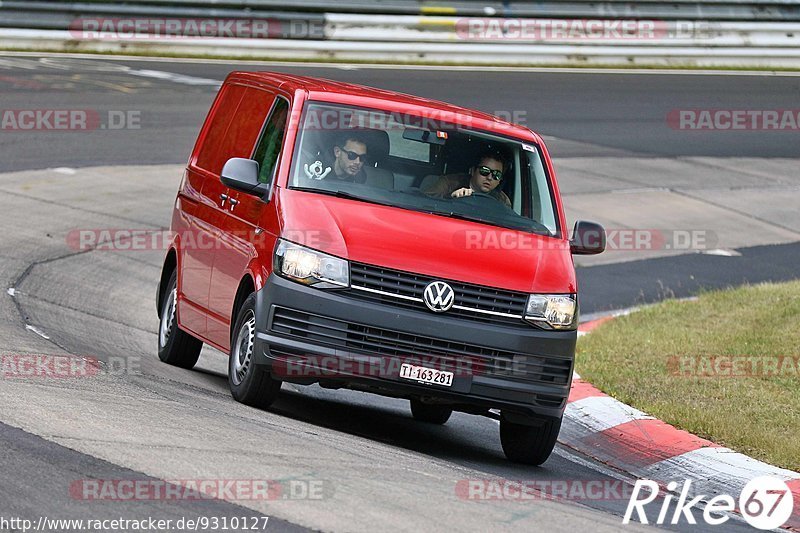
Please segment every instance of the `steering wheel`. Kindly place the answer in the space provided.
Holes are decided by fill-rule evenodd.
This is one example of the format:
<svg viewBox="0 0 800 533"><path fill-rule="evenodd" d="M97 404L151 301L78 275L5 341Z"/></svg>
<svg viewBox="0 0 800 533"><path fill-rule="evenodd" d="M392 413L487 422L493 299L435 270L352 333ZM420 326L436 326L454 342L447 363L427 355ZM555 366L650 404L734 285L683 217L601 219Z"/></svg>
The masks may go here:
<svg viewBox="0 0 800 533"><path fill-rule="evenodd" d="M471 195L454 198L454 200L461 202L462 205L470 205L479 210L485 214L505 215L513 212L510 207L506 206L503 202L490 194L479 191L474 191Z"/></svg>
<svg viewBox="0 0 800 533"><path fill-rule="evenodd" d="M495 199L494 197L487 193L486 193L479 191L473 191L472 195L471 196L483 197L488 198Z"/></svg>
<svg viewBox="0 0 800 533"><path fill-rule="evenodd" d="M489 198L495 201L498 201L494 197L487 193L479 191L473 191L472 194L459 197L453 199L462 200L472 198Z"/></svg>

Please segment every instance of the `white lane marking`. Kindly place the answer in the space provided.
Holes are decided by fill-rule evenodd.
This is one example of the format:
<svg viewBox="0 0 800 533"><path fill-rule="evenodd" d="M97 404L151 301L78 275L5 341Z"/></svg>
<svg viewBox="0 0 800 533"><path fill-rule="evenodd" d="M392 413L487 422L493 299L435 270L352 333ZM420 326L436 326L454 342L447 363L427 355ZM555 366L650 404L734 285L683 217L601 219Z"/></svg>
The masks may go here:
<svg viewBox="0 0 800 533"><path fill-rule="evenodd" d="M30 325L26 325L26 329L38 335L47 340L51 340L49 339L51 338L44 333L34 326Z"/></svg>
<svg viewBox="0 0 800 533"><path fill-rule="evenodd" d="M563 416L580 424L592 432L600 432L622 424L637 420L649 420L654 418L609 396L598 396L594 397L588 397L568 404Z"/></svg>
<svg viewBox="0 0 800 533"><path fill-rule="evenodd" d="M29 70L52 69L69 71L80 70L100 72L119 72L141 77L154 78L192 86L221 86L222 81L218 80L149 69L134 69L127 65L116 64L97 60L96 56L92 61L83 61L74 56L45 56L34 59L28 59L16 57L4 57L0 54L0 69L24 69Z"/></svg>
<svg viewBox="0 0 800 533"><path fill-rule="evenodd" d="M610 191L611 194L636 194L652 192L668 192L671 190L666 187L633 187L635 188L617 189Z"/></svg>
<svg viewBox="0 0 800 533"><path fill-rule="evenodd" d="M573 372L573 379L581 379L580 376L577 372Z"/></svg>
<svg viewBox="0 0 800 533"><path fill-rule="evenodd" d="M12 287L7 289L7 294L13 298L16 294L16 292L15 288Z"/></svg>
<svg viewBox="0 0 800 533"><path fill-rule="evenodd" d="M221 86L222 81L213 79L190 76L163 71L143 69L143 70L130 69L123 72L128 74L143 77L159 79L187 85L198 86L212 86L217 87Z"/></svg>
<svg viewBox="0 0 800 533"><path fill-rule="evenodd" d="M701 253L708 255L720 256L731 257L736 257L741 256L741 253L735 250L725 249L712 249L710 250L706 250Z"/></svg>
<svg viewBox="0 0 800 533"><path fill-rule="evenodd" d="M76 60L70 57L46 56L39 57L39 63L49 68L64 70L76 70L76 69L101 72L116 72L128 70L129 66L98 60L96 56L93 61L88 61Z"/></svg>
<svg viewBox="0 0 800 533"><path fill-rule="evenodd" d="M638 311L643 308L640 306L633 307L627 308L615 311L610 315L614 318L626 316Z"/></svg>
<svg viewBox="0 0 800 533"><path fill-rule="evenodd" d="M581 321L579 325L579 328L587 323L597 320L609 317L614 318L621 316L625 316L642 308L644 306L635 306L633 307L620 309L616 310L591 313L581 317Z"/></svg>
<svg viewBox="0 0 800 533"><path fill-rule="evenodd" d="M582 316L580 325L607 317L617 318L617 317L629 315L640 310L658 305L664 301L689 302L697 301L700 298L697 296L686 296L688 297L674 298L669 298L662 301L644 305L636 306L609 311L604 311L592 313Z"/></svg>
<svg viewBox="0 0 800 533"><path fill-rule="evenodd" d="M553 453L573 463L588 469L593 470L601 474L623 482L633 486L637 478L635 475L613 469L601 463L589 460L575 453L569 448L565 446L556 446Z"/></svg>
<svg viewBox="0 0 800 533"><path fill-rule="evenodd" d="M312 62L240 60L195 58L165 58L142 56L130 56L110 54L83 54L65 53L17 52L8 51L0 53L0 57L34 57L90 59L97 62L99 56L106 60L117 60L129 62L151 62L238 65L276 66L306 69L311 68L397 70L442 70L440 65L408 65ZM552 68L544 67L509 67L480 65L481 72L487 71L504 72L528 72L578 74L611 74L717 76L800 77L800 72L790 71L750 70L712 70L627 69L567 67ZM474 72L477 66L473 65L460 66L448 65L447 70L460 70Z"/></svg>
<svg viewBox="0 0 800 533"><path fill-rule="evenodd" d="M37 58L27 59L23 57L4 57L7 55L3 53L0 59L0 70L7 70L11 69L22 70L32 70L30 71L40 70L41 66L40 62Z"/></svg>
<svg viewBox="0 0 800 533"><path fill-rule="evenodd" d="M73 168L67 167L55 167L57 168L52 168L51 170L56 173L68 175L75 175L77 172L77 170Z"/></svg>

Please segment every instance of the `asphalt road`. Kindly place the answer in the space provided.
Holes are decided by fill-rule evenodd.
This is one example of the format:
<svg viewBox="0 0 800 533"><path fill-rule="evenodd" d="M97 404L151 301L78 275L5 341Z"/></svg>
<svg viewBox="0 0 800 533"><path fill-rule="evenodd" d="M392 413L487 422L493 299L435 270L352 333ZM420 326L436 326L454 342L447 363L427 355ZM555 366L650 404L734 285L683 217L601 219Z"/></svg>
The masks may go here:
<svg viewBox="0 0 800 533"><path fill-rule="evenodd" d="M167 367L155 358L156 322L152 299L161 259L160 251L124 253L77 251L67 246L67 234L76 228L132 227L156 230L166 226L180 170L215 92L215 85L233 66L98 59L72 61L0 56L3 109L93 109L102 119L110 111L134 112L142 128L85 132L0 132L0 170L8 172L0 182L0 223L4 227L0 277L12 292L0 304L2 355L35 354L90 355L109 365L120 360L130 367L123 373L103 372L91 379L0 379L0 440L3 452L0 509L4 515L78 517L270 516L273 530L311 529L357 531L381 529L425 530L618 530L627 499L555 502L474 502L457 498L454 488L460 480L502 477L508 479L630 481L623 475L561 446L541 469L514 466L503 459L495 421L457 413L443 428L414 423L405 403L353 392L284 386L284 394L269 413L235 404L227 392L224 356L207 349L193 372ZM682 106L785 108L796 102L800 78L421 71L301 67L275 67L421 94L487 110L515 113L555 140L549 144L556 157L648 157L703 156L797 157L800 149L787 132L760 135L721 132L703 141L665 126L666 112ZM652 259L580 269L584 313L689 293L703 285L795 277L796 244L749 249L720 267L720 256L696 255ZM323 481L328 490L322 499L219 502L87 502L69 495L69 486L78 479L266 479ZM742 522L728 522L726 531L746 531ZM710 527L670 526L674 530L711 531ZM669 294L653 279L670 279Z"/></svg>
<svg viewBox="0 0 800 533"><path fill-rule="evenodd" d="M580 72L560 73L430 69L403 70L337 67L288 66L221 62L202 64L173 61L51 60L39 61L36 56L0 58L0 89L5 109L51 108L88 108L100 111L132 111L140 115L141 130L97 131L89 135L47 132L3 133L0 149L15 156L0 159L0 171L46 167L56 163L69 166L150 163L182 163L186 159L216 89L192 79L221 80L232 70L269 70L307 74L417 94L499 114L563 141L549 144L555 157L625 155L682 157L695 156L799 157L798 130L762 131L689 131L672 129L666 117L675 109L794 110L800 97L800 76L669 75L611 74ZM180 83L161 78L154 71L180 74L189 77Z"/></svg>

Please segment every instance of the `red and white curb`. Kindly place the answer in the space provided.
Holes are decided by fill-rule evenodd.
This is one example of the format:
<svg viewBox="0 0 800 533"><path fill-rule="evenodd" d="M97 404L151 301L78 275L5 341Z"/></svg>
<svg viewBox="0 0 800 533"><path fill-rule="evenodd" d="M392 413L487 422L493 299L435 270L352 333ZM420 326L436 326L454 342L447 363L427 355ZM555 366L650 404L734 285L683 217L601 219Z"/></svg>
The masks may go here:
<svg viewBox="0 0 800 533"><path fill-rule="evenodd" d="M794 497L795 509L784 527L800 531L800 473L772 466L676 428L607 395L575 374L558 442L608 465L638 478L653 480L663 487L672 481L692 480L693 496L703 494L710 498L719 494L738 495L749 481L760 476L770 476L786 481ZM584 334L612 318L617 314L582 324L578 330Z"/></svg>

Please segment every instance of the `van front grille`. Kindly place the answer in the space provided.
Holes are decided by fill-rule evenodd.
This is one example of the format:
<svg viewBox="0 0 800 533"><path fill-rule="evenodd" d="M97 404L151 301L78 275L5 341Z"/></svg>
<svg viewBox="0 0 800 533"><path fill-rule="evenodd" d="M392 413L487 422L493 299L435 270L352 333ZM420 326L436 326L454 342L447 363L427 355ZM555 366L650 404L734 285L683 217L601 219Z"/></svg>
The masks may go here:
<svg viewBox="0 0 800 533"><path fill-rule="evenodd" d="M430 312L423 300L423 293L426 286L433 281L446 281L455 291L455 300L452 308L442 315L527 328L532 327L521 319L527 302L527 294L449 280L364 264L352 262L350 266L351 288L338 292L354 298L385 303L390 305Z"/></svg>
<svg viewBox="0 0 800 533"><path fill-rule="evenodd" d="M475 374L494 375L515 381L556 385L568 385L573 363L569 358L548 357L531 354L520 354L479 345L447 340L345 321L317 314L275 306L271 327L272 331L286 337L372 356L391 357L432 357L438 369L445 370L468 368Z"/></svg>

